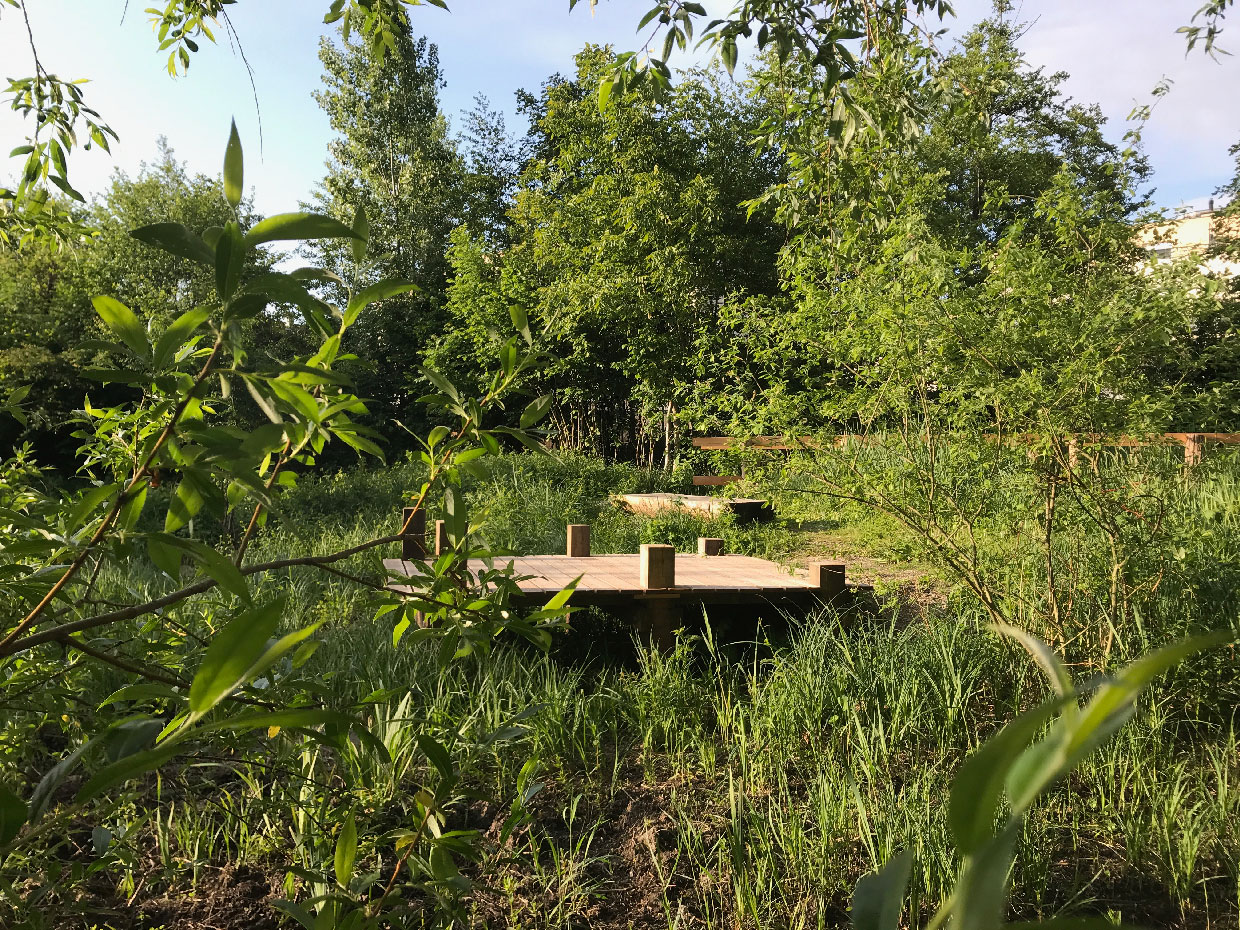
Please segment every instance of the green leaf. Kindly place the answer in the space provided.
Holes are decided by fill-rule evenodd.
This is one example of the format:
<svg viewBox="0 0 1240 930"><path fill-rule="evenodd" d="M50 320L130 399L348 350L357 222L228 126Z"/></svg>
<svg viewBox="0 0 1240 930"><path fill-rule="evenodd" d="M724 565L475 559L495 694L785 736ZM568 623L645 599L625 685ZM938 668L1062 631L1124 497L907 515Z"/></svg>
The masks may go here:
<svg viewBox="0 0 1240 930"><path fill-rule="evenodd" d="M236 565L223 553L197 540L181 538L165 534L152 534L148 538L148 551L153 542L168 548L178 549L190 555L202 568L205 573L219 584L223 589L247 602L250 600L250 593L244 577ZM180 559L179 553L175 558L175 563L179 569Z"/></svg>
<svg viewBox="0 0 1240 930"><path fill-rule="evenodd" d="M25 802L5 784L0 783L0 846L6 844L15 838L26 821L28 816L28 808Z"/></svg>
<svg viewBox="0 0 1240 930"><path fill-rule="evenodd" d="M528 316L524 308L516 304L511 304L509 308L510 317L517 332L521 334L528 342L532 341L532 336L529 327Z"/></svg>
<svg viewBox="0 0 1240 930"><path fill-rule="evenodd" d="M131 755L103 767L79 789L76 798L79 803L91 800L109 789L156 768L180 752L183 748L180 743L170 742L158 747Z"/></svg>
<svg viewBox="0 0 1240 930"><path fill-rule="evenodd" d="M169 503L169 508L166 515L164 531L168 533L173 533L187 524L201 509L204 503L203 496L192 480L185 474L178 485L175 494Z"/></svg>
<svg viewBox="0 0 1240 930"><path fill-rule="evenodd" d="M554 397L553 393L548 393L531 402L523 411L520 418L520 429L526 429L532 427L543 419L550 411Z"/></svg>
<svg viewBox="0 0 1240 930"><path fill-rule="evenodd" d="M444 491L446 526L451 540L454 546L460 546L468 532L467 509L465 503L455 487L448 485Z"/></svg>
<svg viewBox="0 0 1240 930"><path fill-rule="evenodd" d="M957 848L963 854L972 854L992 838L1004 786L1012 766L1065 701L1058 700L1045 703L1015 718L988 740L964 762L953 781L949 801L948 821Z"/></svg>
<svg viewBox="0 0 1240 930"><path fill-rule="evenodd" d="M150 375L144 372L121 370L82 369L81 373L83 377L105 383L149 384L152 379Z"/></svg>
<svg viewBox="0 0 1240 930"><path fill-rule="evenodd" d="M53 796L65 779L77 766L86 752L95 744L95 740L91 739L84 742L47 772L33 790L29 806L29 822L36 825L49 805Z"/></svg>
<svg viewBox="0 0 1240 930"><path fill-rule="evenodd" d="M165 368L181 348L189 344L191 335L210 317L210 310L203 308L194 308L182 314L165 330L156 343L152 360L154 367L158 370Z"/></svg>
<svg viewBox="0 0 1240 930"><path fill-rule="evenodd" d="M96 311L102 320L139 359L146 360L151 357L151 351L145 331L132 310L112 297L98 296L91 299Z"/></svg>
<svg viewBox="0 0 1240 930"><path fill-rule="evenodd" d="M723 40L720 49L721 57L729 75L733 75L736 67L738 55L737 43L734 37L729 36Z"/></svg>
<svg viewBox="0 0 1240 930"><path fill-rule="evenodd" d="M192 713L191 721L200 718L245 682L250 671L264 652L280 621L286 601L281 598L246 611L233 618L210 642L198 671L192 681L189 696L189 707Z"/></svg>
<svg viewBox="0 0 1240 930"><path fill-rule="evenodd" d="M92 830L92 843L96 857L102 857L110 846L113 836L112 832L101 826L95 826Z"/></svg>
<svg viewBox="0 0 1240 930"><path fill-rule="evenodd" d="M258 222L245 236L245 243L247 247L278 240L310 240L328 238L356 238L355 230L327 215L308 213L286 213L273 216Z"/></svg>
<svg viewBox="0 0 1240 930"><path fill-rule="evenodd" d="M432 874L438 882L451 882L459 880L460 873L449 851L440 845L433 845L430 854L430 861Z"/></svg>
<svg viewBox="0 0 1240 930"><path fill-rule="evenodd" d="M454 776L454 770L450 754L438 741L428 734L422 733L417 736L417 742L419 747L442 777L447 780L452 780Z"/></svg>
<svg viewBox="0 0 1240 930"><path fill-rule="evenodd" d="M347 888L352 877L357 850L357 839L356 826L354 814L350 812L341 829L336 845L334 859L334 868L337 881L341 887Z"/></svg>
<svg viewBox="0 0 1240 930"><path fill-rule="evenodd" d="M617 85L617 80L613 78L604 78L600 80L598 91L598 107L600 111L605 113L611 108L613 95Z"/></svg>
<svg viewBox="0 0 1240 930"><path fill-rule="evenodd" d="M99 703L99 709L111 703L134 701L140 701L146 699L161 699L166 700L178 698L177 692L166 684L151 682L140 682L135 684L125 686L115 691Z"/></svg>
<svg viewBox="0 0 1240 930"><path fill-rule="evenodd" d="M225 197L234 210L239 206L242 197L243 179L243 151L234 119L231 125L230 135L226 148L223 171L223 184Z"/></svg>
<svg viewBox="0 0 1240 930"><path fill-rule="evenodd" d="M863 877L857 882L852 899L851 910L851 925L854 930L897 930L903 909L903 903L912 865L912 852L905 850L885 863L881 869L874 873Z"/></svg>
<svg viewBox="0 0 1240 930"><path fill-rule="evenodd" d="M1042 669L1054 691L1061 697L1073 692L1073 684L1069 673L1059 657L1050 646L1034 635L1024 630L1005 624L996 624L996 629L1002 634L1018 641L1030 654Z"/></svg>
<svg viewBox="0 0 1240 930"><path fill-rule="evenodd" d="M580 581L583 576L580 575L571 582L551 598L544 607L542 611L555 611L560 609L566 605L571 597Z"/></svg>
<svg viewBox="0 0 1240 930"><path fill-rule="evenodd" d="M301 644L294 654L291 660L291 664L294 669L300 668L312 657L322 643L322 640L310 640Z"/></svg>
<svg viewBox="0 0 1240 930"><path fill-rule="evenodd" d="M979 850L976 855L967 858L953 894L952 909L954 917L952 927L961 930L993 930L1001 925L1007 898L1007 881L1015 855L1015 844L1022 830L1022 817L1014 818L1004 830Z"/></svg>
<svg viewBox="0 0 1240 930"><path fill-rule="evenodd" d="M1140 692L1156 677L1195 653L1232 641L1233 635L1228 631L1218 631L1211 634L1188 638L1136 659L1117 673L1112 680L1102 685L1084 708L1069 738L1066 750L1072 765L1118 727L1127 716L1125 712L1135 701Z"/></svg>
<svg viewBox="0 0 1240 930"><path fill-rule="evenodd" d="M92 516L102 503L110 498L120 487L116 484L109 484L93 488L84 494L74 505L66 521L66 530L69 535L77 530Z"/></svg>
<svg viewBox="0 0 1240 930"><path fill-rule="evenodd" d="M161 534L153 534L147 538L147 552L153 564L175 581L179 582L182 557L182 553L179 547L174 547L166 541L172 537Z"/></svg>
<svg viewBox="0 0 1240 930"><path fill-rule="evenodd" d="M106 732L103 739L107 760L114 762L149 748L164 725L162 720L151 718L124 720Z"/></svg>
<svg viewBox="0 0 1240 930"><path fill-rule="evenodd" d="M1155 677L1194 653L1232 640L1231 632L1220 632L1183 640L1135 660L1101 685L1080 713L1062 716L1045 739L1029 747L1011 767L1006 785L1013 812L1025 811L1044 789L1073 770L1088 753L1119 728L1129 717L1141 692Z"/></svg>
<svg viewBox="0 0 1240 930"><path fill-rule="evenodd" d="M414 282L396 278L386 279L366 287L353 296L349 301L344 316L344 323L347 327L353 324L362 310L374 302L420 289Z"/></svg>
<svg viewBox="0 0 1240 930"><path fill-rule="evenodd" d="M300 905L294 902L283 899L270 899L271 906L291 917L306 930L316 930L317 924L316 918ZM325 22L330 22L330 19L325 19Z"/></svg>
<svg viewBox="0 0 1240 930"><path fill-rule="evenodd" d="M145 505L149 485L143 483L135 490L122 506L117 518L116 525L122 531L132 530L140 517Z"/></svg>
<svg viewBox="0 0 1240 930"><path fill-rule="evenodd" d="M316 632L326 620L324 618L306 627L283 636L264 651L247 672L247 678L253 678L262 673L286 653L303 642Z"/></svg>
<svg viewBox="0 0 1240 930"><path fill-rule="evenodd" d="M218 294L223 302L231 299L236 289L245 260L245 247L238 224L230 220L226 225L216 245L215 279Z"/></svg>
<svg viewBox="0 0 1240 930"><path fill-rule="evenodd" d="M459 404L461 398L459 392L455 386L444 376L441 373L426 367L420 369L423 376L434 385L437 389Z"/></svg>
<svg viewBox="0 0 1240 930"><path fill-rule="evenodd" d="M174 223L160 223L141 227L130 232L131 237L179 257L210 266L215 265L215 252L203 239L187 227Z"/></svg>
<svg viewBox="0 0 1240 930"><path fill-rule="evenodd" d="M312 296L298 278L292 275L276 272L268 272L254 277L246 282L242 289L243 294L263 295L273 301L292 304L302 310L307 317L307 322L317 323L309 317L312 312L324 318L330 314L330 308L322 301Z"/></svg>
<svg viewBox="0 0 1240 930"><path fill-rule="evenodd" d="M530 451L541 454L546 455L548 452L547 448L536 439L523 430L515 429L507 427L495 427L492 432L499 433L510 436Z"/></svg>

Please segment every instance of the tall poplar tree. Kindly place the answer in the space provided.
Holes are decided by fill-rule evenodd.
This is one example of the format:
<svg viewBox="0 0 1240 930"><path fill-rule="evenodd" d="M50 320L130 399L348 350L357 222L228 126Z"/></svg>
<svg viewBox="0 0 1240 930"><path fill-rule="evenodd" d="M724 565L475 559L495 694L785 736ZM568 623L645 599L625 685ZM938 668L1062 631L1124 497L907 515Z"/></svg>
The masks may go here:
<svg viewBox="0 0 1240 930"><path fill-rule="evenodd" d="M418 291L377 305L351 329L348 350L360 357L352 372L359 395L369 399L372 416L378 424L395 418L407 423L419 414L414 400L426 391L418 383L418 370L425 348L443 331L443 309L449 266L445 257L450 231L461 222L465 209L464 165L450 136L448 122L440 108L439 92L443 86L437 48L425 39L411 36L409 19L403 17L392 46L381 59L364 39L322 40L319 55L324 67L323 88L313 96L328 115L337 138L330 143L326 176L316 194L317 206L348 222L362 209L369 223L371 260L360 268L346 245L333 240L315 248L317 258L328 268L353 281L397 277L416 283Z"/></svg>

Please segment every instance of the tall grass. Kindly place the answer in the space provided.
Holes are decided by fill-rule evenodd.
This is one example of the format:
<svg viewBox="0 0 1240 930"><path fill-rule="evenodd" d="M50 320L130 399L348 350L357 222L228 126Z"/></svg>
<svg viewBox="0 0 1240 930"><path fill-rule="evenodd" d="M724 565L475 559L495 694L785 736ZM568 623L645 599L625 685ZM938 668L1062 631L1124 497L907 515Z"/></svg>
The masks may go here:
<svg viewBox="0 0 1240 930"><path fill-rule="evenodd" d="M789 631L753 629L749 645L727 647L708 624L666 655L639 646L629 659L601 655L584 624L559 635L571 646L546 653L516 645L441 670L428 645L392 642L390 627L373 619L366 591L336 578L293 572L266 582L288 594L294 615L329 619L323 643L306 665L321 693L355 705L395 763L387 766L368 743L347 742L338 750L294 755L273 739L260 764L223 757L166 772L148 797L116 807L102 824L114 839L105 853L84 859L119 896L24 910L29 926L51 925L76 912L84 925L128 926L132 916L89 915L91 908L129 898L139 886L189 892L207 869L236 864L271 870L290 892L305 885L281 867L291 849L303 869L330 862L340 813L332 774L346 767L361 790L365 868L387 875L395 864L391 844L373 840L407 826L409 796L433 774L414 737L427 724L453 748L477 800L461 799L456 824L491 836L488 858L474 867L469 919L489 927L809 928L843 925L853 883L902 847L916 851L915 905L925 913L944 897L957 867L944 816L948 784L964 757L1005 722L1046 695L1025 654L987 629L983 611L959 595L913 620L826 611L795 621ZM1014 876L1015 919L1096 912L1161 926L1235 926L1240 912L1240 683L1233 654L1213 654L1184 665L1144 701L1123 732L1028 817ZM690 546L698 534L725 536L732 550L784 557L796 550L794 527L781 523L756 527L683 515L648 520L612 508L607 495L630 490L681 490L684 477L602 465L589 460L545 461L522 456L502 459L467 490L493 541L517 551L562 551L566 522L592 523L595 551L630 551L642 540ZM1237 554L1237 473L1221 467L1172 502L1185 534L1167 583L1141 605L1142 643L1234 621L1234 605L1218 580L1233 571L1216 560ZM305 482L254 544L268 554L345 545L393 519L418 469L404 466ZM126 680L122 672L76 669L48 698L42 720L7 723L6 734L54 729L62 708L95 705ZM32 739L5 755L6 769L37 771L57 756L47 740ZM163 583L137 554L127 574L100 578L99 593ZM361 558L350 570L370 572L375 565ZM208 600L185 608L210 614ZM21 863L4 864L6 882Z"/></svg>

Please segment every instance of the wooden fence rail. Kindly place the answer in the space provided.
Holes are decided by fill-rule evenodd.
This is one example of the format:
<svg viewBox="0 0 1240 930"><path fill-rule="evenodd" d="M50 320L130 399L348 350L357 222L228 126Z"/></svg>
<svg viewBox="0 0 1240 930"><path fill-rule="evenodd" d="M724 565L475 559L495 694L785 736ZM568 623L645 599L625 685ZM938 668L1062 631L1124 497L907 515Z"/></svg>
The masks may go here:
<svg viewBox="0 0 1240 930"><path fill-rule="evenodd" d="M1182 445L1184 449L1184 461L1187 466L1201 463L1207 443L1223 445L1240 445L1240 433L1198 432L1167 432L1155 437L1105 437L1085 435L1073 437L1068 440L1070 455L1075 456L1077 449L1090 446L1135 448L1153 445ZM695 448L710 451L748 450L757 451L793 451L823 448L826 443L838 449L851 442L868 443L876 441L874 436L855 434L841 434L829 438L765 436L743 437L698 437L691 440ZM738 479L734 476L695 476L694 483L700 485L721 484ZM1028 434L1013 434L1008 440L1016 445L1032 442L1039 438Z"/></svg>

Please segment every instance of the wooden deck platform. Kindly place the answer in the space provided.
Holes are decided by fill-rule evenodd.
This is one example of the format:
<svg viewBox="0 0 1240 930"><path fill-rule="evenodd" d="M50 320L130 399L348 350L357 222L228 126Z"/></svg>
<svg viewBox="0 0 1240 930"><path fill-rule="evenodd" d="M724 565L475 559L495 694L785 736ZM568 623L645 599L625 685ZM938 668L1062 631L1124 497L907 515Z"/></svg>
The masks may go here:
<svg viewBox="0 0 1240 930"><path fill-rule="evenodd" d="M846 593L845 566L839 563L817 563L795 572L769 561L747 556L722 554L724 539L699 536L697 554L676 552L672 545L642 544L640 554L591 554L589 524L568 524L566 554L499 557L490 560L490 566L479 560L469 560L470 571L511 565L521 592L519 602L533 606L541 605L580 577L568 603L569 608L599 606L631 619L636 630L664 649L672 648L687 605L753 605L805 611L818 603L833 602ZM391 591L410 591L396 579L416 577L422 570L418 562L430 557L425 512L407 508L402 514L402 559L385 559L383 564L393 578ZM450 543L443 521L437 521L433 537L435 554L443 551Z"/></svg>
<svg viewBox="0 0 1240 930"><path fill-rule="evenodd" d="M580 576L582 577L569 602L573 606L614 606L647 598L676 599L693 603L807 603L813 600L828 599L843 588L843 565L824 581L803 570L794 574L775 563L753 557L738 555L703 556L680 553L674 557L674 582L671 586L647 587L641 584L641 554L597 555L574 558L566 555L543 555L497 558L492 563L499 569L511 563L523 595L532 603L542 603ZM383 563L391 573L410 577L418 571L416 563L390 558ZM471 562L471 570L482 569L483 564Z"/></svg>

